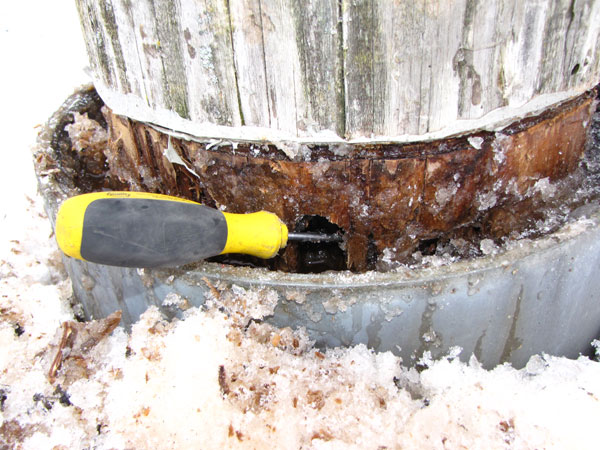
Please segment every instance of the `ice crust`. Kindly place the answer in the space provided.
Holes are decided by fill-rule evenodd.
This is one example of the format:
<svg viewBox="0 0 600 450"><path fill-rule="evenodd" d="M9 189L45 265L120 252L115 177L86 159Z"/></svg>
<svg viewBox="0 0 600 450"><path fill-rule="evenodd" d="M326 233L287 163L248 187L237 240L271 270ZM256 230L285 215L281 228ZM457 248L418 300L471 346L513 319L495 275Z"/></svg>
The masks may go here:
<svg viewBox="0 0 600 450"><path fill-rule="evenodd" d="M65 128L73 144L73 148L77 151L82 151L91 147L93 148L97 146L105 146L108 138L108 132L102 128L98 126L97 122L89 118L87 114L82 114L75 112L73 117L74 122L65 126Z"/></svg>
<svg viewBox="0 0 600 450"><path fill-rule="evenodd" d="M272 292L213 286L213 296L202 309L188 308L183 320L165 321L156 307L150 307L128 334L120 327L84 353L77 365L64 364L52 384L48 377L48 361L52 361L63 323L74 320L67 301L71 292L50 233L49 225L36 198L27 210L35 219L4 237L8 250L0 262L2 293L0 304L0 444L9 448L37 449L52 448L142 449L159 448L400 448L597 448L594 431L600 412L600 363L582 357L576 360L536 354L522 371L505 364L487 372L473 357L468 363L460 363L458 347L438 361L423 356L420 370L404 368L400 359L389 352L376 354L362 345L346 349L316 350L303 330L279 329L260 321L272 311L276 299ZM168 294L163 302L180 306L186 299ZM301 297L289 298L302 304ZM85 372L73 369L85 366Z"/></svg>

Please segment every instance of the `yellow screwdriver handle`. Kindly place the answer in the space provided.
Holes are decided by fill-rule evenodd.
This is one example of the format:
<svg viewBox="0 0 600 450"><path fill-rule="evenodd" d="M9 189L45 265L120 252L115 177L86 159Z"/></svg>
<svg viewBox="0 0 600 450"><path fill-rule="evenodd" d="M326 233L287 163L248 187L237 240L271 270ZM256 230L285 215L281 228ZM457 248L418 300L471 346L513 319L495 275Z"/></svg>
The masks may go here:
<svg viewBox="0 0 600 450"><path fill-rule="evenodd" d="M225 213L191 201L165 195L133 192L102 192L75 196L65 201L58 212L56 224L56 235L59 246L65 254L80 259L103 264L130 267L157 267L181 265L225 253L242 253L270 259L287 245L288 229L275 214L263 211L250 214L237 214Z"/></svg>
<svg viewBox="0 0 600 450"><path fill-rule="evenodd" d="M266 259L274 257L278 253L281 248L286 248L288 237L288 229L274 213L263 211L247 214L243 214L223 213L227 223L228 234L226 244L221 254L232 253L238 253L251 255Z"/></svg>

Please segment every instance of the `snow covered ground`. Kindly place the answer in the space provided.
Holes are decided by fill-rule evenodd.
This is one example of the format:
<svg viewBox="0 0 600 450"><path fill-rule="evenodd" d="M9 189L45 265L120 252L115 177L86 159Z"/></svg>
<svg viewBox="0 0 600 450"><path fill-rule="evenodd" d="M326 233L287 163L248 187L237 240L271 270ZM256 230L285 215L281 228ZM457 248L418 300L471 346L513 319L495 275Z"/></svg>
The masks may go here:
<svg viewBox="0 0 600 450"><path fill-rule="evenodd" d="M120 327L107 336L111 323L76 324L69 306L70 287L36 190L29 149L35 138L35 125L44 122L74 88L87 80L82 68L87 64L72 0L3 2L0 7L0 53L6 61L0 74L2 143L2 209L0 217L0 448L48 449L243 448L591 448L598 448L596 431L600 418L600 363L583 358L576 360L546 356L534 356L523 371L505 365L486 372L474 359L467 365L452 357L437 361L421 372L404 368L396 357L389 353L375 354L362 347L316 351L302 332L249 322L264 313L264 308L244 309L244 292L217 294L205 310L189 309L185 320L166 324L155 310L149 310L127 335Z"/></svg>

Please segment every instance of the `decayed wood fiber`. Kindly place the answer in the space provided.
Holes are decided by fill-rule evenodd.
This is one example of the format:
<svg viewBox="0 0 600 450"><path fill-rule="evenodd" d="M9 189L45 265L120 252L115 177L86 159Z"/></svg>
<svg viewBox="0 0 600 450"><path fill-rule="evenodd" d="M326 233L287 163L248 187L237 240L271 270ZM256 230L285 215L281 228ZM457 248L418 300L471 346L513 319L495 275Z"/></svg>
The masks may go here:
<svg viewBox="0 0 600 450"><path fill-rule="evenodd" d="M485 230L491 238L500 238L522 223L523 217L534 215L539 200L532 188L539 179L548 178L551 183L576 170L584 151L586 131L594 103L593 94L589 93L535 117L521 120L499 132L481 132L428 143L356 146L343 157L323 147L315 147L307 160L292 161L272 144L259 145L248 143L212 145L170 137L147 125L107 112L110 134L108 161L111 175L128 184L130 189L157 192L188 198L232 212L243 213L265 210L274 212L293 230L299 220L308 215L322 216L343 229L348 268L358 271L377 267L373 252L381 265L384 249L394 260L403 261L416 250L423 241ZM292 246L275 262L275 268L293 270L295 254ZM188 167L170 162L164 152L170 144Z"/></svg>

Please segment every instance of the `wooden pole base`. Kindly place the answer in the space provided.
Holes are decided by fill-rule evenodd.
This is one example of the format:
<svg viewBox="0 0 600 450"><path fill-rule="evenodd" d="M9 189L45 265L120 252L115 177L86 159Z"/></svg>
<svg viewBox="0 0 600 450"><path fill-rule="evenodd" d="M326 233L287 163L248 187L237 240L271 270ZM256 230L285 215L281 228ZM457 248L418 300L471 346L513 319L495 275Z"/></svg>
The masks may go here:
<svg viewBox="0 0 600 450"><path fill-rule="evenodd" d="M317 215L344 232L344 267L354 271L389 268L389 263L410 263L420 255L432 254L438 245L448 245L449 256L480 252L478 241L487 238L497 242L504 237L524 230L542 217L542 208L559 205L578 181L567 175L576 173L585 150L586 128L596 104L594 90L551 108L539 115L518 120L497 132L479 131L436 141L402 144L356 144L303 146L292 160L275 143L233 142L225 141L197 142L172 136L150 125L105 112L110 134L107 157L110 174L132 189L180 196L231 212L244 213L265 210L276 213L292 230L304 227L310 218ZM274 269L296 271L299 265L298 248L291 244L276 261L266 262Z"/></svg>

